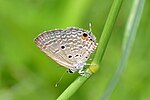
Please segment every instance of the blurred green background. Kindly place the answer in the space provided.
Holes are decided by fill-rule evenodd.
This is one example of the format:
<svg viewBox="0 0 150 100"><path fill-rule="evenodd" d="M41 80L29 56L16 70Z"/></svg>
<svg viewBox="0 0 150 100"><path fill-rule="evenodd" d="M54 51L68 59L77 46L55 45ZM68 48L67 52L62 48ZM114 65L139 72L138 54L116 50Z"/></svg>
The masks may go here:
<svg viewBox="0 0 150 100"><path fill-rule="evenodd" d="M0 100L55 100L69 85L79 74L66 74L57 88L56 89L55 84L59 79L66 69L63 67L61 67L52 60L48 58L45 54L40 51L34 43L33 40L38 34L44 31L57 28L65 28L70 26L74 26L83 28L89 30L88 24L91 22L93 32L96 36L98 42L113 0L0 0ZM115 90L111 96L110 95L110 100L150 100L150 33L150 18L149 20L150 12L150 1L146 0L144 9L135 42L127 65L123 75ZM70 100L98 100L106 88L115 72L118 64L120 60L122 44L122 40L125 27L129 13L131 9L132 1L128 0L124 0L116 23L110 40L99 71L95 74L74 94Z"/></svg>

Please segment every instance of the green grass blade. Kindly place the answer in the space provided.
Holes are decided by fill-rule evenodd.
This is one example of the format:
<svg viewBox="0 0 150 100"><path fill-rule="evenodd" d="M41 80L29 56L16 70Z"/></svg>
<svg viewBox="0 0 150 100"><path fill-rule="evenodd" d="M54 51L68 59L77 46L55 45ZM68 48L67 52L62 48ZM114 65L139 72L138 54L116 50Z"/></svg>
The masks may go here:
<svg viewBox="0 0 150 100"><path fill-rule="evenodd" d="M107 44L111 35L112 30L115 22L117 18L118 14L119 11L123 0L114 0L114 2L113 3L107 19L104 29L102 33L101 40L100 38L99 45L96 52L95 57L93 60L92 64L96 64L96 66L90 66L88 70L91 72L91 75L97 71L99 67L99 64L101 60L106 49ZM86 77L80 76L64 91L57 99L58 100L66 100L70 98L83 84L90 76Z"/></svg>
<svg viewBox="0 0 150 100"><path fill-rule="evenodd" d="M97 49L96 54L94 58L92 63L93 65L95 64L96 66L90 66L89 69L90 69L92 73L94 73L99 69L99 65L103 57L103 55L106 49L107 45L108 42L112 32L114 24L115 24L120 8L123 0L114 0L112 7L108 16L107 20L105 24L104 29L103 31L98 45L99 45Z"/></svg>
<svg viewBox="0 0 150 100"><path fill-rule="evenodd" d="M132 8L127 24L124 37L123 44L122 55L120 63L116 72L110 83L110 84L106 90L105 91L101 98L101 100L107 100L112 93L116 86L121 76L122 75L125 68L125 66L129 57L130 51L131 53L132 46L134 42L136 35L138 27L142 13L144 5L145 0L134 0L134 2Z"/></svg>

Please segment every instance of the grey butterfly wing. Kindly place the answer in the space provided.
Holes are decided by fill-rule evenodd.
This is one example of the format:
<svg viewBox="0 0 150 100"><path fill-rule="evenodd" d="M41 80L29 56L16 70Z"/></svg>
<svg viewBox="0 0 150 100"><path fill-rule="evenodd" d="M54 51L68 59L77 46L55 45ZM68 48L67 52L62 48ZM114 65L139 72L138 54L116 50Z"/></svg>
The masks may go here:
<svg viewBox="0 0 150 100"><path fill-rule="evenodd" d="M83 48L82 46L82 52L81 53L82 57L81 61L86 62L89 58L92 53L93 53L96 48L96 41L92 40L94 41L90 41L90 39L91 38L94 38L92 36L85 32L85 33L89 35L89 37L91 37L87 40L82 40L81 45L82 43Z"/></svg>
<svg viewBox="0 0 150 100"><path fill-rule="evenodd" d="M64 33L61 38L62 39L60 45L63 45L67 48L63 51L66 57L65 58L69 61L73 63L73 65L76 65L78 63L83 63L87 61L91 54L95 49L95 41L90 42L89 39L86 39L86 40L82 38L82 36L85 32L90 38L94 38L93 37L89 35L89 31L84 30L79 28L71 27L72 28L68 28L65 30L64 31L65 35Z"/></svg>
<svg viewBox="0 0 150 100"><path fill-rule="evenodd" d="M61 46L60 48L61 39L61 35L63 32L63 30L53 30L51 31L45 32L39 35L37 35L39 36L35 38L34 41L41 50L47 55L55 61L61 65L68 68L72 67L72 63L67 61L64 57L65 57L63 52L62 51L61 49L60 51Z"/></svg>
<svg viewBox="0 0 150 100"><path fill-rule="evenodd" d="M74 65L76 63L77 63L74 56L74 52L73 47L74 49L77 38L78 37L76 33L74 34L72 34L71 30L69 29L71 28L64 30L63 34L61 36L61 40L60 45L66 47L63 49L62 50L64 54L64 58L68 61L72 63Z"/></svg>
<svg viewBox="0 0 150 100"><path fill-rule="evenodd" d="M94 38L90 35L89 35L89 31L84 30L79 28L72 27L64 30L54 30L46 32L45 32L41 34L36 38L35 37L35 42L40 49L55 61L61 65L66 67L68 68L75 67L73 66L79 63L83 63L87 61L90 56L90 55L95 49L95 42L91 41L93 42L88 41L92 38ZM82 36L84 33L87 34L88 37L91 37L89 38L85 39L82 38Z"/></svg>
<svg viewBox="0 0 150 100"><path fill-rule="evenodd" d="M80 42L81 44L81 39L82 31L79 33L76 32L80 29L79 28L71 27L69 28L68 28L65 30L64 30L66 34L64 34L65 38L63 39L62 37L62 41L61 45L65 45L66 46L66 50L64 50L64 52L66 55L66 59L69 59L73 64L74 65L78 63L79 61L80 63L81 58L80 51L81 53L82 49L79 49L80 44L79 46Z"/></svg>

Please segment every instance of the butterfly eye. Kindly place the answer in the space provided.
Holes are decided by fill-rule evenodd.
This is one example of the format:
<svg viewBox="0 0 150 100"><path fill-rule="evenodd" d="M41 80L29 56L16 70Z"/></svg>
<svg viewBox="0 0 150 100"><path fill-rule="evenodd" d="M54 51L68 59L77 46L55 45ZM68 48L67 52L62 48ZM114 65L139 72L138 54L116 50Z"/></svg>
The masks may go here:
<svg viewBox="0 0 150 100"><path fill-rule="evenodd" d="M82 34L82 39L87 39L88 37L89 36L85 33Z"/></svg>
<svg viewBox="0 0 150 100"><path fill-rule="evenodd" d="M70 68L68 71L69 73L73 73L73 72Z"/></svg>

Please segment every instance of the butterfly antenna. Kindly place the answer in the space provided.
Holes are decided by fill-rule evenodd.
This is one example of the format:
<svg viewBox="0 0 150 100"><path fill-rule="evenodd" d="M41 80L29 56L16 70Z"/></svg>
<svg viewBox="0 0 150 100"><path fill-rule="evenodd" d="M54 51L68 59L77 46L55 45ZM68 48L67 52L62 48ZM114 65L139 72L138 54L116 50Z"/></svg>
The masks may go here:
<svg viewBox="0 0 150 100"><path fill-rule="evenodd" d="M89 23L90 33L92 32L92 27L91 23Z"/></svg>
<svg viewBox="0 0 150 100"><path fill-rule="evenodd" d="M61 81L64 76L67 72L68 71L65 71L60 78L55 85L55 87L58 87L58 85Z"/></svg>

